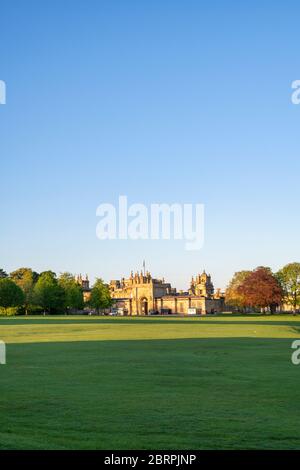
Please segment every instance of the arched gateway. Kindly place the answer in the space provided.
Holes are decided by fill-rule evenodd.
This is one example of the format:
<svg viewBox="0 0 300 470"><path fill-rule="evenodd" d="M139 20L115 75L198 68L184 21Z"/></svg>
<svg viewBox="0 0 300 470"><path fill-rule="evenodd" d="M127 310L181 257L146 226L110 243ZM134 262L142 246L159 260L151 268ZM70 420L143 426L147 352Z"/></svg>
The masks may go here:
<svg viewBox="0 0 300 470"><path fill-rule="evenodd" d="M146 297L144 297L140 299L140 314L143 315L148 315L148 301Z"/></svg>

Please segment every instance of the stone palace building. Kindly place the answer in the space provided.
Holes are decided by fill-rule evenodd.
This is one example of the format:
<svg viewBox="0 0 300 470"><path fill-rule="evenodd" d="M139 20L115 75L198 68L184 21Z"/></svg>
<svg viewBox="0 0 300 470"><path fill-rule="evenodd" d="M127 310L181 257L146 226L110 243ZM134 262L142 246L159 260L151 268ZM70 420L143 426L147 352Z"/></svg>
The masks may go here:
<svg viewBox="0 0 300 470"><path fill-rule="evenodd" d="M211 276L204 272L191 279L190 288L185 292L179 292L163 279L154 279L149 272L131 274L128 279L115 280L111 281L109 286L112 298L115 300L116 307L123 309L125 315L147 315L152 313L173 314L187 314L192 313L203 314L221 312L224 307L224 297L218 289L215 294L213 284L211 280Z"/></svg>

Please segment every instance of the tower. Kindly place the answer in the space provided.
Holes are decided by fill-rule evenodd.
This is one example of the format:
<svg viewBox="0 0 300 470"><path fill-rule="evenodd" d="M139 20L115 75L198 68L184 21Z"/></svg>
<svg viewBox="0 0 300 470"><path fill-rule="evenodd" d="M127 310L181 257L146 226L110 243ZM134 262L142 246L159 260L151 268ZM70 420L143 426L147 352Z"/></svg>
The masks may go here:
<svg viewBox="0 0 300 470"><path fill-rule="evenodd" d="M214 292L214 288L213 284L211 280L211 276L204 271L203 270L202 274L198 274L195 278L195 280L193 276L192 278L189 293L193 295L207 297L205 298L210 298L213 296Z"/></svg>

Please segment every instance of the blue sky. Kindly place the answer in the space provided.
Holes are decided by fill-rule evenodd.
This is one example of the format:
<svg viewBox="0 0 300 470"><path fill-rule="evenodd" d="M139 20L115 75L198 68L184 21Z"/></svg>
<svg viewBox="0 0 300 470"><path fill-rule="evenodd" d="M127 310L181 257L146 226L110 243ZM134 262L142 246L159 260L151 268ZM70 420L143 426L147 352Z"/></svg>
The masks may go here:
<svg viewBox="0 0 300 470"><path fill-rule="evenodd" d="M50 268L58 272L89 273L90 277L117 278L141 267L143 258L154 276L164 276L179 288L187 287L190 277L204 268L211 273L216 286L225 287L234 271L266 265L276 269L288 262L299 260L299 141L300 107L291 103L291 82L300 78L299 39L299 2L254 1L247 4L235 1L80 1L10 1L1 1L0 58L0 78L7 84L7 104L0 107L1 201L0 266L9 271L21 266L30 266L39 271ZM96 238L96 208L102 202L115 202L121 194L128 195L129 203L184 202L205 204L205 243L202 251L186 252L181 241L101 241Z"/></svg>

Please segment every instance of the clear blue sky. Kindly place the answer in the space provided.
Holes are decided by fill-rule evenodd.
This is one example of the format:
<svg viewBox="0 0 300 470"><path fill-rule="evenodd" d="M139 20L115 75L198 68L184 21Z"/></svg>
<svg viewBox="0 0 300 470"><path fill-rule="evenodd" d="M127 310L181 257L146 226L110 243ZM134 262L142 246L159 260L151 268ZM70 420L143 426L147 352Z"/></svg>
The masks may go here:
<svg viewBox="0 0 300 470"><path fill-rule="evenodd" d="M0 78L7 83L7 104L0 107L1 200L0 266L9 271L21 266L30 266L38 271L49 269L100 276L107 280L128 274L131 269L140 268L144 258L153 275L164 276L180 289L186 287L191 276L204 268L211 273L216 286L224 287L235 271L265 265L276 269L287 262L299 260L299 173L300 167L299 144L300 106L291 105L291 82L300 78L299 37L300 2L255 1L249 2L227 1L133 1L129 0L43 1L1 1L0 56ZM205 245L201 251L186 252L181 241L99 241L96 237L96 207L102 202L115 202L120 194L128 195L129 202L200 202L206 204Z"/></svg>

